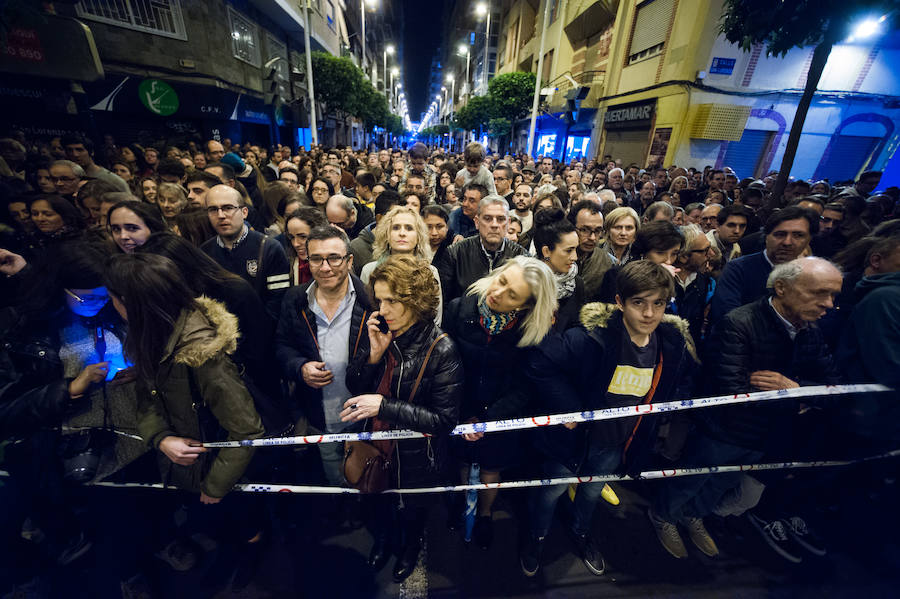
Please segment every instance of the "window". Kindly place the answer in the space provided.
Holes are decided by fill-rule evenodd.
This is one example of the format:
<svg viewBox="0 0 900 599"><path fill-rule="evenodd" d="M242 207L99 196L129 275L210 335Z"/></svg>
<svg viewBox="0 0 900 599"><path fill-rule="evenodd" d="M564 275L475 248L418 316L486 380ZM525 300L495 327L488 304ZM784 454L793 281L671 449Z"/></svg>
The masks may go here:
<svg viewBox="0 0 900 599"><path fill-rule="evenodd" d="M329 27L334 32L336 28L336 17L335 8L334 4L332 0L327 0L326 5L326 11L325 15L327 23Z"/></svg>
<svg viewBox="0 0 900 599"><path fill-rule="evenodd" d="M287 48L285 44L268 33L266 37L267 45L267 49L268 53L266 62L277 57L285 60L280 60L275 63L276 73L276 78L286 82L289 77L289 66L287 62Z"/></svg>
<svg viewBox="0 0 900 599"><path fill-rule="evenodd" d="M648 0L638 6L629 53L628 62L633 63L660 54L663 49L668 28L673 16L674 0Z"/></svg>
<svg viewBox="0 0 900 599"><path fill-rule="evenodd" d="M554 50L550 50L549 52L545 54L542 66L542 82L549 83L552 71L552 66L554 54Z"/></svg>
<svg viewBox="0 0 900 599"><path fill-rule="evenodd" d="M547 0L551 3L549 23L553 23L556 19L559 6L559 0Z"/></svg>
<svg viewBox="0 0 900 599"><path fill-rule="evenodd" d="M229 6L228 11L231 28L232 46L233 56L238 59L257 67L260 67L260 57L259 38L256 25L251 21L233 9Z"/></svg>
<svg viewBox="0 0 900 599"><path fill-rule="evenodd" d="M181 40L187 40L179 0L83 0L75 6L78 16L86 19Z"/></svg>

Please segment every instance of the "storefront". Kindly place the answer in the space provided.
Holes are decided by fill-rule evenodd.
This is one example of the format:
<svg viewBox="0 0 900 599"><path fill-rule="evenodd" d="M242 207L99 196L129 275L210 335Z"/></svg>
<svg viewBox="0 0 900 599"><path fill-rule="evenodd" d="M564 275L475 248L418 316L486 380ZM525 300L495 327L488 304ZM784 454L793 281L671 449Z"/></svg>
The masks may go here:
<svg viewBox="0 0 900 599"><path fill-rule="evenodd" d="M89 100L89 106L99 133L111 133L120 140L149 143L163 139L170 144L181 145L189 141L220 140L227 138L236 143L253 143L269 145L275 142L294 143L293 138L281 139L282 130L289 130L281 110L278 115L258 97L205 85L127 75L112 75L101 81L85 85Z"/></svg>
<svg viewBox="0 0 900 599"><path fill-rule="evenodd" d="M604 143L602 155L609 155L618 160L624 165L635 163L642 166L646 163L652 140L651 135L656 115L656 98L617 105L612 105L607 108L603 118L603 127ZM668 146L668 137L664 144Z"/></svg>
<svg viewBox="0 0 900 599"><path fill-rule="evenodd" d="M580 109L573 121L566 121L566 114L561 112L550 115L541 115L538 119L536 126L534 155L549 156L567 163L589 157L591 131L596 113L596 109Z"/></svg>

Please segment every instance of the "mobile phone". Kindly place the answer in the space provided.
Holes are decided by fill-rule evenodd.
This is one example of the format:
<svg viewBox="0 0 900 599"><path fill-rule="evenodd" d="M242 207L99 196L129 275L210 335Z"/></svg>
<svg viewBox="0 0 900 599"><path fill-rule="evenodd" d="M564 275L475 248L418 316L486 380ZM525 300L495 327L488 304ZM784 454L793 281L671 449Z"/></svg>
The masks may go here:
<svg viewBox="0 0 900 599"><path fill-rule="evenodd" d="M385 334L389 333L389 327L385 319L382 315L378 315L377 318L378 324L378 328L381 333Z"/></svg>

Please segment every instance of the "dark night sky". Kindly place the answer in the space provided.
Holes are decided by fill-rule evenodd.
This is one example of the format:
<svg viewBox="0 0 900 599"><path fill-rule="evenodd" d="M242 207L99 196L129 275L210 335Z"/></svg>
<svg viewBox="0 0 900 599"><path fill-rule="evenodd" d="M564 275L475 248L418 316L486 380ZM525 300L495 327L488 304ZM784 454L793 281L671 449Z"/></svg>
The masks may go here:
<svg viewBox="0 0 900 599"><path fill-rule="evenodd" d="M405 15L404 31L403 82L409 108L410 121L417 122L430 102L426 98L431 60L440 42L443 28L441 20L445 0L403 0Z"/></svg>

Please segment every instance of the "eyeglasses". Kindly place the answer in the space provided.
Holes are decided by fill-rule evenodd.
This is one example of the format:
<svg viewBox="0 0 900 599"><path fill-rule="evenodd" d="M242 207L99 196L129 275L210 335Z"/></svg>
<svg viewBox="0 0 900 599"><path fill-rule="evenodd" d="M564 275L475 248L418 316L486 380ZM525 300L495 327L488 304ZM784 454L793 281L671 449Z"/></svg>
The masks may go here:
<svg viewBox="0 0 900 599"><path fill-rule="evenodd" d="M577 227L576 230L579 234L586 236L592 236L601 237L603 232L603 228L593 228L582 226L584 227Z"/></svg>
<svg viewBox="0 0 900 599"><path fill-rule="evenodd" d="M308 261L310 265L317 268L321 267L326 260L331 268L339 268L350 255L330 255L326 257L315 255L308 256Z"/></svg>
<svg viewBox="0 0 900 599"><path fill-rule="evenodd" d="M239 208L239 206L233 205L225 205L221 206L211 206L207 207L207 211L209 215L213 216L217 216L220 211L226 216L229 217L233 215Z"/></svg>
<svg viewBox="0 0 900 599"><path fill-rule="evenodd" d="M322 187L315 187L315 186L311 189L312 193L328 193L328 188Z"/></svg>
<svg viewBox="0 0 900 599"><path fill-rule="evenodd" d="M93 303L105 303L109 298L108 294L86 295L83 297L77 295L69 289L64 289L65 293L71 297L75 300L80 304Z"/></svg>
<svg viewBox="0 0 900 599"><path fill-rule="evenodd" d="M697 249L689 250L689 253L693 254L695 253L699 253L703 254L707 253L711 251L712 247L713 246L709 245L706 247L701 249Z"/></svg>

